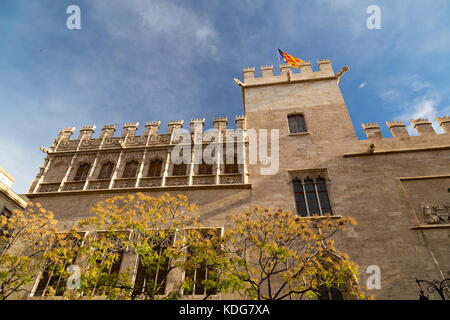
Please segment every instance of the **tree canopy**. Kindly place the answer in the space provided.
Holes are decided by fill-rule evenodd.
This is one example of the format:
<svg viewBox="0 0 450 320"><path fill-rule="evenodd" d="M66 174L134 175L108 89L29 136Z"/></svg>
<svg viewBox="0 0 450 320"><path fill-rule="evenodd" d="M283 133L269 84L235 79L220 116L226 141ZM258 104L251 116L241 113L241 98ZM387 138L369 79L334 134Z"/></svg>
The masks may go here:
<svg viewBox="0 0 450 320"><path fill-rule="evenodd" d="M98 297L109 299L174 299L195 295L207 299L221 292L240 294L245 299L267 299L271 300L312 298L322 295L324 288L338 289L345 294L361 297L357 277L358 266L343 252L338 250L333 239L336 234L357 223L353 219L329 216L304 218L281 210L264 209L257 207L233 216L227 229L204 226L199 223L198 208L183 195L164 194L158 197L138 193L110 198L96 204L90 211L91 216L80 220L77 228L63 233L58 232L53 214L40 206L31 204L25 212L14 212L13 217L0 217L0 239L4 244L0 259L0 298L4 299L21 291L29 293L31 283L39 276L39 281L35 289L35 295L62 297L68 299L92 299ZM74 272L72 266L79 268L79 272Z"/></svg>

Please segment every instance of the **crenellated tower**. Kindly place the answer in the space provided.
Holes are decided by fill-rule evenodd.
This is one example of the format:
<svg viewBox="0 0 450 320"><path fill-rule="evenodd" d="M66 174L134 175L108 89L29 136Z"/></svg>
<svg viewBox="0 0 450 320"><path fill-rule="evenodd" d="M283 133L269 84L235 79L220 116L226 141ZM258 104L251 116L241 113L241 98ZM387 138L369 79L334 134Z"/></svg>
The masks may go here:
<svg viewBox="0 0 450 320"><path fill-rule="evenodd" d="M189 123L179 120L169 121L166 133L160 132L160 121L147 122L141 136L138 130L139 122L125 123L121 135L116 133L118 124L105 125L97 137L95 125L82 127L75 139L74 128L66 128L60 131L49 149L42 147L47 156L27 194L30 199L53 211L64 229L73 226L79 218L90 216L89 211L98 201L118 195L141 192L154 197L166 192L185 195L199 207L200 220L207 228L229 228L233 222L232 215L250 210L254 205L294 212L301 218L313 219L353 217L359 225L342 233L335 241L361 267L360 281L365 284L368 276L364 272L368 266L378 265L382 273L382 288L369 293L383 299L417 299L415 278L436 279L450 274L449 238L450 222L450 116L436 118L445 133L439 134L435 132L429 119L411 119L412 126L419 135L410 135L403 118L385 122L393 137L383 137L381 125L373 121L361 124L367 139L358 139L339 86L340 79L349 68L345 67L335 74L330 60L317 60L317 69L309 62L302 64L297 72L288 65L281 65L275 75L273 66L263 66L256 75L255 68L244 68L242 81L234 78L242 93L244 114L234 117L236 129L229 130L229 117L213 118L213 129L221 135L214 136L205 127L205 118L191 119ZM223 148L227 143L236 154L244 155L241 162L229 157ZM203 157L205 152L218 145L210 154L217 162L209 163ZM185 154L186 150L193 151L187 161L177 162L175 158ZM167 286L173 285L183 277L181 273Z"/></svg>

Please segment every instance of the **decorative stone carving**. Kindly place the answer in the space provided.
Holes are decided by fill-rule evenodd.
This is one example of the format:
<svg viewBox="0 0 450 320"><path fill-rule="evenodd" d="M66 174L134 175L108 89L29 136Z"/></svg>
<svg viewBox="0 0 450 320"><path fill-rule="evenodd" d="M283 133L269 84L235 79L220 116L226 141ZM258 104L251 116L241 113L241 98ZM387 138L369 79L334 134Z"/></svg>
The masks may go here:
<svg viewBox="0 0 450 320"><path fill-rule="evenodd" d="M108 138L104 140L103 145L104 148L116 148L120 147L120 141L123 139L121 138Z"/></svg>
<svg viewBox="0 0 450 320"><path fill-rule="evenodd" d="M220 176L220 183L223 184L239 184L243 183L242 176L241 174L232 175L228 174L226 174Z"/></svg>
<svg viewBox="0 0 450 320"><path fill-rule="evenodd" d="M166 180L166 185L169 186L175 186L184 185L188 185L188 181L189 177L185 176L178 177L174 176L170 177L167 177Z"/></svg>
<svg viewBox="0 0 450 320"><path fill-rule="evenodd" d="M215 177L214 175L208 176L203 175L201 176L194 176L193 184L196 185L214 185L215 183Z"/></svg>
<svg viewBox="0 0 450 320"><path fill-rule="evenodd" d="M450 223L450 218L449 220L450 212L450 204L441 204L431 205L422 203L421 206L422 213L423 217L423 222L426 224L445 224Z"/></svg>
<svg viewBox="0 0 450 320"><path fill-rule="evenodd" d="M41 184L38 192L54 192L58 191L60 185L59 181L58 183L53 183Z"/></svg>
<svg viewBox="0 0 450 320"><path fill-rule="evenodd" d="M110 179L100 179L98 180L90 180L89 182L88 189L92 189L96 190L101 189L109 189Z"/></svg>
<svg viewBox="0 0 450 320"><path fill-rule="evenodd" d="M80 141L78 140L70 140L68 141L62 141L59 145L57 151L63 151L72 150L76 150Z"/></svg>
<svg viewBox="0 0 450 320"><path fill-rule="evenodd" d="M114 188L134 188L136 183L136 178L132 178L130 179L126 178L122 178L120 179L116 179L114 183Z"/></svg>
<svg viewBox="0 0 450 320"><path fill-rule="evenodd" d="M166 134L162 134L164 135L151 135L149 140L149 144L151 145L156 144L168 144L170 141L170 135Z"/></svg>
<svg viewBox="0 0 450 320"><path fill-rule="evenodd" d="M144 177L146 178L141 178L139 185L139 187L159 187L161 186L162 178L160 177Z"/></svg>
<svg viewBox="0 0 450 320"><path fill-rule="evenodd" d="M126 146L145 146L145 145L147 141L147 137L145 136L129 136L126 141Z"/></svg>
<svg viewBox="0 0 450 320"><path fill-rule="evenodd" d="M88 140L85 140L81 141L79 148L82 149L98 149L101 143L101 139L92 139Z"/></svg>
<svg viewBox="0 0 450 320"><path fill-rule="evenodd" d="M86 181L69 181L64 184L63 189L65 191L79 190L83 190L83 189L85 182Z"/></svg>

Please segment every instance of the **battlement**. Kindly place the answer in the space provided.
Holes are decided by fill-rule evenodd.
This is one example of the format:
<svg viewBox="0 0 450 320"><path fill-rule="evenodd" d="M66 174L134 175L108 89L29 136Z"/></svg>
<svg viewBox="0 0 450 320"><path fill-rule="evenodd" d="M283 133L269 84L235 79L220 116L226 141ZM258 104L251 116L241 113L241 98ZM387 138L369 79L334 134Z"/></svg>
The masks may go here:
<svg viewBox="0 0 450 320"><path fill-rule="evenodd" d="M362 124L362 128L363 127L365 133L368 138L378 138L382 137L381 130L381 129L377 122L373 123L368 122L370 123Z"/></svg>
<svg viewBox="0 0 450 320"><path fill-rule="evenodd" d="M160 126L160 121L152 121L146 122L144 135L140 136L136 135L139 124L138 122L124 124L122 133L120 137L114 137L118 124L112 124L103 126L99 138L93 138L96 126L84 126L80 129L78 138L75 140L70 140L75 128L67 128L60 131L53 144L52 150L57 151L86 150L104 148L142 147L156 145L170 145L172 143L172 134L183 127L184 120L174 120L169 122L167 135L158 133ZM190 133L201 137L204 131L205 118L196 118L190 120ZM213 127L221 131L227 131L228 117L217 117L213 119ZM241 115L235 117L235 122L237 130L245 130L246 126L246 120L245 116Z"/></svg>
<svg viewBox="0 0 450 320"><path fill-rule="evenodd" d="M446 133L450 134L450 116L446 116L442 117L437 117L436 119L439 123L440 125Z"/></svg>
<svg viewBox="0 0 450 320"><path fill-rule="evenodd" d="M274 75L274 70L272 65L261 66L261 77L255 77L255 68L252 67L243 69L243 77L244 81L243 86L248 86L270 84L274 84L286 82L304 81L307 80L320 79L334 77L342 75L343 72L338 75L335 74L333 70L332 65L329 59L317 60L319 71L313 72L311 62L306 62L300 65L300 72L293 72L293 67L287 64L279 65L280 75Z"/></svg>
<svg viewBox="0 0 450 320"><path fill-rule="evenodd" d="M160 121L152 121L146 123L145 128L144 136L154 135L157 134L158 130L160 126Z"/></svg>
<svg viewBox="0 0 450 320"><path fill-rule="evenodd" d="M416 119L410 119L413 126L417 131L420 136L424 137L428 137L439 136L435 131L432 126L432 122L425 118L420 118ZM406 124L402 121L395 121L385 122L394 138L410 137L410 136L406 128ZM376 122L372 123L363 123L362 126L366 135L368 139L378 139L383 138L380 126ZM442 117L437 117L436 119L440 124L443 128L446 134L450 134L450 117L446 116Z"/></svg>

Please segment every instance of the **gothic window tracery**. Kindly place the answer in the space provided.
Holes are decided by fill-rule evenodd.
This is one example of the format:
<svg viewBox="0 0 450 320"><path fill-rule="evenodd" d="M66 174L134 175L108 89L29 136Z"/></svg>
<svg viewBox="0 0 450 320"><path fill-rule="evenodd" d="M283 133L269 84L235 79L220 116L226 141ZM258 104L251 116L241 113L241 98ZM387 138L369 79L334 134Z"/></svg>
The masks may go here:
<svg viewBox="0 0 450 320"><path fill-rule="evenodd" d="M82 181L86 180L87 177L91 166L87 163L84 163L79 166L74 177L74 181Z"/></svg>
<svg viewBox="0 0 450 320"><path fill-rule="evenodd" d="M162 161L158 159L154 159L156 160L151 161L148 171L147 177L158 177L161 175L162 165Z"/></svg>
<svg viewBox="0 0 450 320"><path fill-rule="evenodd" d="M297 177L293 178L294 194L298 214L303 217L317 215L324 215L328 214L332 215L332 211L324 178L320 176L313 178L308 177L300 179Z"/></svg>
<svg viewBox="0 0 450 320"><path fill-rule="evenodd" d="M112 173L114 168L114 163L110 162L106 162L108 163L103 164L100 171L98 178L99 179L107 179L111 178Z"/></svg>
<svg viewBox="0 0 450 320"><path fill-rule="evenodd" d="M132 161L127 162L124 169L123 173L122 178L134 178L136 175L138 167L138 162L134 160L130 160Z"/></svg>

